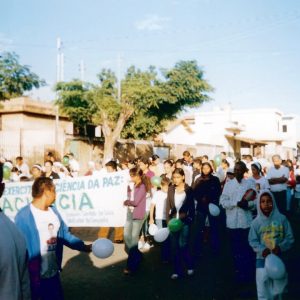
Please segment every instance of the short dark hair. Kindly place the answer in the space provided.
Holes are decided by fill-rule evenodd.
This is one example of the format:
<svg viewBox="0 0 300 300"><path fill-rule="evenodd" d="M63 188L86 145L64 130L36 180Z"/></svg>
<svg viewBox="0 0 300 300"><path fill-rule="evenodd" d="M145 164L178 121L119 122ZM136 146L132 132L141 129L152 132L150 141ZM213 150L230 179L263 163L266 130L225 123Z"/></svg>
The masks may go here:
<svg viewBox="0 0 300 300"><path fill-rule="evenodd" d="M175 164L179 163L183 165L184 165L184 160L182 159L177 159L175 163Z"/></svg>
<svg viewBox="0 0 300 300"><path fill-rule="evenodd" d="M225 159L222 159L221 163L222 161L222 163L227 165L229 167L230 166L229 162Z"/></svg>
<svg viewBox="0 0 300 300"><path fill-rule="evenodd" d="M114 169L115 170L117 170L117 165L116 161L110 160L112 161L107 162L105 165L106 167L110 167Z"/></svg>
<svg viewBox="0 0 300 300"><path fill-rule="evenodd" d="M185 177L185 173L183 169L181 168L177 168L173 171L173 175L176 174L178 174Z"/></svg>
<svg viewBox="0 0 300 300"><path fill-rule="evenodd" d="M53 166L53 162L51 160L47 160L44 162L44 166L46 163L50 163L51 165L52 166Z"/></svg>
<svg viewBox="0 0 300 300"><path fill-rule="evenodd" d="M140 160L140 162L144 163L144 164L149 166L151 163L149 159L150 158L144 157L143 156Z"/></svg>
<svg viewBox="0 0 300 300"><path fill-rule="evenodd" d="M202 164L202 158L201 157L197 157L192 161L195 163Z"/></svg>
<svg viewBox="0 0 300 300"><path fill-rule="evenodd" d="M244 172L244 173L248 171L248 169L246 165L243 161L238 161L234 164L237 165L239 165L242 169Z"/></svg>
<svg viewBox="0 0 300 300"><path fill-rule="evenodd" d="M190 152L186 150L183 152L183 156L191 156Z"/></svg>
<svg viewBox="0 0 300 300"><path fill-rule="evenodd" d="M169 160L165 160L164 163L165 164L170 164L168 165L173 166L174 162L172 160L168 159Z"/></svg>
<svg viewBox="0 0 300 300"><path fill-rule="evenodd" d="M157 154L153 154L155 155L151 155L153 156L151 157L154 162L155 160L160 158Z"/></svg>
<svg viewBox="0 0 300 300"><path fill-rule="evenodd" d="M23 157L22 156L18 156L17 155L16 160L23 160Z"/></svg>
<svg viewBox="0 0 300 300"><path fill-rule="evenodd" d="M42 196L45 190L49 190L55 187L55 186L52 179L48 177L38 177L34 182L32 186L32 197L34 198L38 198Z"/></svg>

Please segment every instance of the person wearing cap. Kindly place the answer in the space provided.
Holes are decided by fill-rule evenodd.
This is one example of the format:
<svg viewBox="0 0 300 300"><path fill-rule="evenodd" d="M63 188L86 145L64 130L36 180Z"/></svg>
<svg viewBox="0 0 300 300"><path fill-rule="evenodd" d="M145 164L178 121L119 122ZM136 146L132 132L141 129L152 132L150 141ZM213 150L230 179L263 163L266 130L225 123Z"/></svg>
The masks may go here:
<svg viewBox="0 0 300 300"><path fill-rule="evenodd" d="M0 239L0 299L11 300L31 300L30 284L27 266L28 260L27 258L26 243L24 238L17 228L15 224L4 214L0 207L0 226L1 230ZM5 186L2 182L3 178L3 166L0 162L0 199L4 190Z"/></svg>
<svg viewBox="0 0 300 300"><path fill-rule="evenodd" d="M40 164L34 164L31 169L32 179L34 180L39 177L41 177L43 172L42 167Z"/></svg>
<svg viewBox="0 0 300 300"><path fill-rule="evenodd" d="M220 203L226 211L226 225L229 235L234 265L234 280L237 285L251 282L254 278L255 273L254 262L255 258L254 253L250 247L248 241L248 236L249 230L252 220L252 213L251 211L255 209L255 198L248 199L246 196L250 189L254 194L255 188L255 183L253 179L248 179L244 178L245 174L248 170L245 163L241 161L235 163L234 172L235 178L225 183L223 191L220 198Z"/></svg>
<svg viewBox="0 0 300 300"><path fill-rule="evenodd" d="M226 178L225 183L228 181L233 180L235 176L234 173L234 168L228 168L227 172L226 173Z"/></svg>

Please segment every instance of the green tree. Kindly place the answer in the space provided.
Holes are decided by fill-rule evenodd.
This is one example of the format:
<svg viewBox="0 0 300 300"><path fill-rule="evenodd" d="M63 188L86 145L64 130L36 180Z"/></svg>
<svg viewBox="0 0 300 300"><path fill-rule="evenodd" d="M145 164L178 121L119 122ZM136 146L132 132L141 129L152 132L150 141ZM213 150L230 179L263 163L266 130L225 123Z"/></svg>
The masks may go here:
<svg viewBox="0 0 300 300"><path fill-rule="evenodd" d="M64 112L72 121L76 127L86 130L86 125L92 124L93 108L94 108L93 101L92 85L84 83L78 80L74 80L70 82L58 82L55 88L58 93L58 98L56 102L59 106L62 112Z"/></svg>
<svg viewBox="0 0 300 300"><path fill-rule="evenodd" d="M39 79L38 75L30 71L30 67L26 65L21 65L19 62L19 58L17 54L8 52L3 52L5 53L0 54L0 101L23 95L24 92L32 90L34 88L38 88L46 83Z"/></svg>
<svg viewBox="0 0 300 300"><path fill-rule="evenodd" d="M113 149L117 140L121 135L126 138L148 138L163 131L167 121L174 119L178 113L187 108L196 107L209 100L208 93L213 89L203 77L203 72L198 65L196 61L181 61L176 64L173 69L156 71L155 67L149 67L147 71L142 71L131 66L127 71L121 85L121 98L118 100L117 81L115 74L109 70L103 70L98 76L100 84L91 88L83 93L82 99L88 99L88 106L84 112L87 116L89 112L95 125L101 125L105 140L104 153L104 159L109 158L113 156ZM58 102L68 115L73 118L70 113L66 110L66 105L70 106L70 110L74 109L74 102L61 100L69 98L67 93L61 92Z"/></svg>

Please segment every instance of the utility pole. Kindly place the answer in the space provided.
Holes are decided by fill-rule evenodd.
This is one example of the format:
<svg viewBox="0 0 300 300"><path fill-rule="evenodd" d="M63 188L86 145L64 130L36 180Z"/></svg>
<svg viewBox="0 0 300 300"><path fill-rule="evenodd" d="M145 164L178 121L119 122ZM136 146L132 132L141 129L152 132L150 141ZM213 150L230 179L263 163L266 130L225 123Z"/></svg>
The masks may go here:
<svg viewBox="0 0 300 300"><path fill-rule="evenodd" d="M118 84L118 101L121 102L121 56L119 53L118 58L118 76L117 74L118 78L117 80Z"/></svg>
<svg viewBox="0 0 300 300"><path fill-rule="evenodd" d="M57 40L57 66L56 79L56 83L57 83L64 80L64 55L62 52L62 43L60 37L58 37ZM60 152L59 145L59 110L58 105L55 105L54 109L55 111L55 151L59 153ZM56 95L56 100L57 98L57 93Z"/></svg>
<svg viewBox="0 0 300 300"><path fill-rule="evenodd" d="M56 82L64 81L64 54L62 51L62 45L63 45L60 37L58 37L57 40L57 75Z"/></svg>

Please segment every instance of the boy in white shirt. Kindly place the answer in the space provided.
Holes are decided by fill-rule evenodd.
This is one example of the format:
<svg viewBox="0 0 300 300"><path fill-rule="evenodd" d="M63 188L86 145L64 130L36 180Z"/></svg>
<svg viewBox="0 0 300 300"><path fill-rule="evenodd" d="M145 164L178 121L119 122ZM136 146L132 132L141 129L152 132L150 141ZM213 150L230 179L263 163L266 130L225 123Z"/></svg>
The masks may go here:
<svg viewBox="0 0 300 300"><path fill-rule="evenodd" d="M171 182L170 178L164 177L163 177L161 181L161 189L155 192L151 201L150 212L150 217L149 224L154 224L154 210L155 212L155 222L158 228L159 229L167 227L166 216L166 204L168 188ZM169 242L168 240L164 242L163 241L161 248L161 257L163 262L167 262L169 258Z"/></svg>

